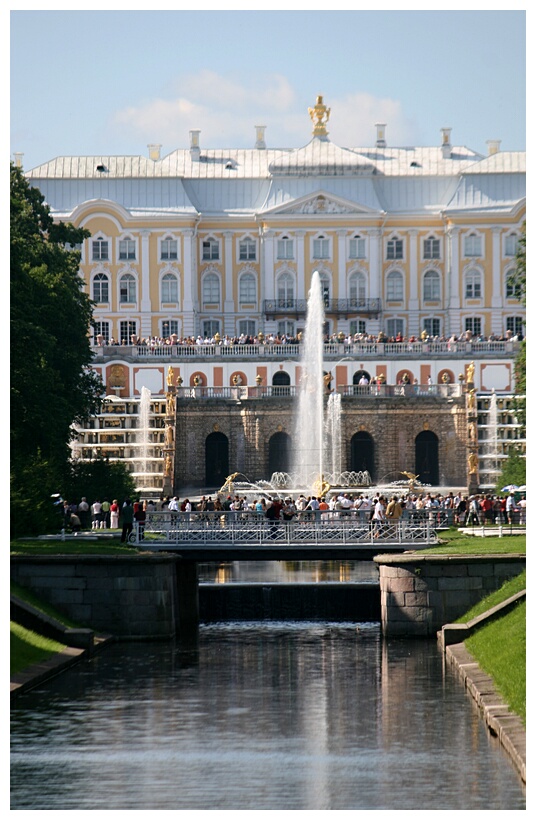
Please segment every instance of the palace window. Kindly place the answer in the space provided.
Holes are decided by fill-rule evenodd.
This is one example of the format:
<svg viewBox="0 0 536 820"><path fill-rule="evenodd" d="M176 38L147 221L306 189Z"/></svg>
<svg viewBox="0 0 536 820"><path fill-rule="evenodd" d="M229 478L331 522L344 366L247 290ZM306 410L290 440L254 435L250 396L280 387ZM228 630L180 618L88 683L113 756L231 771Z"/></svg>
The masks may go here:
<svg viewBox="0 0 536 820"><path fill-rule="evenodd" d="M464 237L464 257L482 257L482 238L474 233L472 233Z"/></svg>
<svg viewBox="0 0 536 820"><path fill-rule="evenodd" d="M402 301L404 297L403 275L397 271L393 271L388 274L386 282L386 297L387 301Z"/></svg>
<svg viewBox="0 0 536 820"><path fill-rule="evenodd" d="M398 334L404 337L404 320L399 318L395 318L391 319L388 319L386 323L386 333L389 338L396 338Z"/></svg>
<svg viewBox="0 0 536 820"><path fill-rule="evenodd" d="M251 320L240 320L238 324L238 329L239 335L243 335L247 336L254 337L256 332L256 326L255 321Z"/></svg>
<svg viewBox="0 0 536 820"><path fill-rule="evenodd" d="M313 240L313 259L330 259L330 239L323 236L321 236Z"/></svg>
<svg viewBox="0 0 536 820"><path fill-rule="evenodd" d="M162 302L167 303L178 303L178 281L176 275L167 272L162 278Z"/></svg>
<svg viewBox="0 0 536 820"><path fill-rule="evenodd" d="M424 330L427 332L428 336L434 337L435 336L440 336L441 332L441 319L433 317L424 319L423 326Z"/></svg>
<svg viewBox="0 0 536 820"><path fill-rule="evenodd" d="M239 288L239 300L241 304L252 304L256 303L256 280L253 274L246 273L240 277Z"/></svg>
<svg viewBox="0 0 536 820"><path fill-rule="evenodd" d="M205 339L211 339L215 337L217 333L220 333L220 324L219 320L203 320L203 335Z"/></svg>
<svg viewBox="0 0 536 820"><path fill-rule="evenodd" d="M423 281L423 301L440 301L440 275L435 271L428 271L424 274Z"/></svg>
<svg viewBox="0 0 536 820"><path fill-rule="evenodd" d="M293 240L285 236L277 241L277 259L294 259L294 253Z"/></svg>
<svg viewBox="0 0 536 820"><path fill-rule="evenodd" d="M518 237L515 233L511 233L505 237L504 248L504 255L506 256L515 257L518 249L518 244L519 240Z"/></svg>
<svg viewBox="0 0 536 820"><path fill-rule="evenodd" d="M202 257L203 261L219 260L220 256L219 251L219 242L213 238L210 237L202 242Z"/></svg>
<svg viewBox="0 0 536 820"><path fill-rule="evenodd" d="M396 237L394 237L387 241L387 251L386 256L387 260L399 260L403 259L403 240Z"/></svg>
<svg viewBox="0 0 536 820"><path fill-rule="evenodd" d="M134 240L129 237L119 240L119 260L135 260L136 256L136 245Z"/></svg>
<svg viewBox="0 0 536 820"><path fill-rule="evenodd" d="M357 235L349 239L349 259L362 259L366 258L365 239Z"/></svg>
<svg viewBox="0 0 536 820"><path fill-rule="evenodd" d="M279 276L277 282L277 301L279 307L292 307L294 303L294 279L290 274L284 273Z"/></svg>
<svg viewBox="0 0 536 820"><path fill-rule="evenodd" d="M351 320L349 326L351 335L355 335L357 333L366 333L366 320Z"/></svg>
<svg viewBox="0 0 536 820"><path fill-rule="evenodd" d="M480 336L482 326L482 322L480 317L466 317L464 321L465 323L465 331L469 331L475 336Z"/></svg>
<svg viewBox="0 0 536 820"><path fill-rule="evenodd" d="M110 323L107 321L95 321L94 324L94 344L97 344L97 337L102 336L105 344L109 343L110 337Z"/></svg>
<svg viewBox="0 0 536 820"><path fill-rule="evenodd" d="M206 275L203 280L202 293L202 300L204 305L215 304L220 304L220 282L219 278L216 274L212 273Z"/></svg>
<svg viewBox="0 0 536 820"><path fill-rule="evenodd" d="M124 274L121 278L119 283L120 287L120 303L136 303L136 280L132 274Z"/></svg>
<svg viewBox="0 0 536 820"><path fill-rule="evenodd" d="M440 259L440 240L434 237L430 237L424 240L423 253L424 259Z"/></svg>
<svg viewBox="0 0 536 820"><path fill-rule="evenodd" d="M506 317L506 330L512 331L516 335L522 335L523 331L523 318L516 316Z"/></svg>
<svg viewBox="0 0 536 820"><path fill-rule="evenodd" d="M92 242L92 261L101 261L109 259L109 245L108 240L101 237L96 237Z"/></svg>
<svg viewBox="0 0 536 820"><path fill-rule="evenodd" d="M363 304L366 298L366 283L365 276L361 273L353 273L349 279L349 297L352 304Z"/></svg>
<svg viewBox="0 0 536 820"><path fill-rule="evenodd" d="M167 235L161 242L160 248L161 252L160 260L177 260L178 256L178 249L177 240Z"/></svg>
<svg viewBox="0 0 536 820"><path fill-rule="evenodd" d="M94 275L92 286L93 295L92 296L93 301L97 303L109 303L109 279L107 275L102 273Z"/></svg>
<svg viewBox="0 0 536 820"><path fill-rule="evenodd" d="M467 272L465 276L465 299L480 299L482 296L482 276L480 272L472 269Z"/></svg>
<svg viewBox="0 0 536 820"><path fill-rule="evenodd" d="M121 344L131 344L131 336L137 336L137 330L135 321L120 321L120 340Z"/></svg>
<svg viewBox="0 0 536 820"><path fill-rule="evenodd" d="M168 338L173 335L178 335L178 320L162 320L162 338Z"/></svg>
<svg viewBox="0 0 536 820"><path fill-rule="evenodd" d="M239 261L256 261L256 241L250 238L251 237L247 237L240 241L239 248Z"/></svg>
<svg viewBox="0 0 536 820"><path fill-rule="evenodd" d="M519 300L522 295L522 291L521 286L511 277L514 277L516 272L514 268L512 268L507 271L505 276L506 282L506 298Z"/></svg>
<svg viewBox="0 0 536 820"><path fill-rule="evenodd" d="M292 321L286 320L282 320L277 323L277 333L281 336L286 335L294 338L295 332L295 323Z"/></svg>

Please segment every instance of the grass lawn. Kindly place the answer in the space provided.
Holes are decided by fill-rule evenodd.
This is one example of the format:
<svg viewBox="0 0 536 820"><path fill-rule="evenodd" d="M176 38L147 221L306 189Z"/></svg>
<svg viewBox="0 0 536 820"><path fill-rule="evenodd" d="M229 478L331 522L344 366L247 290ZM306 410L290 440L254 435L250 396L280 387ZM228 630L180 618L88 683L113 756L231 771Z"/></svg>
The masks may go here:
<svg viewBox="0 0 536 820"><path fill-rule="evenodd" d="M10 622L10 674L19 672L34 664L46 660L53 655L65 649L65 646L53 640L44 637L13 622Z"/></svg>
<svg viewBox="0 0 536 820"><path fill-rule="evenodd" d="M48 541L42 540L15 540L10 542L10 549L11 555L41 556L56 555L131 555L137 552L136 548L124 546L119 540L95 541L87 541L82 538L79 540L62 541L61 539Z"/></svg>
<svg viewBox="0 0 536 820"><path fill-rule="evenodd" d="M453 528L448 531L439 533L439 545L417 551L424 554L454 554L465 555L474 554L478 555L485 554L524 554L526 550L526 535L489 536L483 537L465 534Z"/></svg>
<svg viewBox="0 0 536 820"><path fill-rule="evenodd" d="M71 620L65 615L57 611L53 606L39 598L30 590L11 581L10 588L11 594L19 598L45 614L55 619L69 628L76 628L82 626Z"/></svg>

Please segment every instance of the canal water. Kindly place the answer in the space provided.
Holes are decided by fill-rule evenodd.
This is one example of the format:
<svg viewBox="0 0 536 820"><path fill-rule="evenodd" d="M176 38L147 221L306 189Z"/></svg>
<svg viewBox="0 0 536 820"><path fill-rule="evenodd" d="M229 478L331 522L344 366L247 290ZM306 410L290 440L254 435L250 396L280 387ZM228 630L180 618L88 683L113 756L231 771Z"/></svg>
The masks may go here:
<svg viewBox="0 0 536 820"><path fill-rule="evenodd" d="M36 689L17 698L12 707L11 810L423 810L525 810L525 791L509 760L487 732L474 706L433 640L383 640L377 623L291 622L264 621L202 624L196 641L187 646L177 642L115 644Z"/></svg>

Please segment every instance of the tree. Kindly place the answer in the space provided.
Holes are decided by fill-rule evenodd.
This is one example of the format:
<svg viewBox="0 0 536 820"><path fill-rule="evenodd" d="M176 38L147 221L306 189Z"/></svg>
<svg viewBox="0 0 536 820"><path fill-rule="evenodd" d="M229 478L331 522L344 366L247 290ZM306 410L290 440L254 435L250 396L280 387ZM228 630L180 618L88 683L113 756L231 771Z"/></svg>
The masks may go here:
<svg viewBox="0 0 536 820"><path fill-rule="evenodd" d="M128 498L136 498L136 493L134 479L125 464L120 462L111 462L103 458L87 462L71 462L62 485L62 494L64 499L77 504L84 495L90 504L96 500L101 501L106 498L110 501L117 499L121 502Z"/></svg>
<svg viewBox="0 0 536 820"><path fill-rule="evenodd" d="M510 448L507 458L503 465L500 477L496 487L496 491L499 495L503 487L513 484L518 486L522 486L526 484L526 458L517 448Z"/></svg>
<svg viewBox="0 0 536 820"><path fill-rule="evenodd" d="M92 357L88 332L92 319L92 305L79 274L80 253L71 249L90 234L67 223L55 224L41 193L29 185L20 168L10 165L11 284L10 289L11 311L11 453L12 521L16 527L31 516L35 530L37 510L48 511L51 493L57 492L69 459L73 422L80 421L96 411L103 391L102 381L90 367Z"/></svg>

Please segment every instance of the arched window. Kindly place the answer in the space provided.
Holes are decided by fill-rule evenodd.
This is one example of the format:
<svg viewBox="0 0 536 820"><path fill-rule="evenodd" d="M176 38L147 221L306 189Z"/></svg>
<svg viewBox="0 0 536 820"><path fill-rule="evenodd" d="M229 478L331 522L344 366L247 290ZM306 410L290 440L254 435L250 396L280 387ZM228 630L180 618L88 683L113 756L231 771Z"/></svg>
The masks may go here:
<svg viewBox="0 0 536 820"><path fill-rule="evenodd" d="M439 485L438 437L432 431L422 431L415 439L415 471L418 476L421 483L435 486Z"/></svg>
<svg viewBox="0 0 536 820"><path fill-rule="evenodd" d="M366 281L365 276L361 273L357 272L352 274L349 279L349 296L352 304L362 304L366 298Z"/></svg>
<svg viewBox="0 0 536 820"><path fill-rule="evenodd" d="M178 251L177 240L170 236L166 236L161 242L161 260L177 260L178 256Z"/></svg>
<svg viewBox="0 0 536 820"><path fill-rule="evenodd" d="M271 475L275 472L288 472L291 465L291 440L289 434L282 432L278 432L271 436L269 443L269 455L268 474Z"/></svg>
<svg viewBox="0 0 536 820"><path fill-rule="evenodd" d="M245 304L252 304L256 303L256 279L254 275L250 273L246 273L241 276L239 286L239 302Z"/></svg>
<svg viewBox="0 0 536 820"><path fill-rule="evenodd" d="M330 294L330 286L331 284L329 276L324 273L320 273L320 282L322 295L324 303L327 308L329 304Z"/></svg>
<svg viewBox="0 0 536 820"><path fill-rule="evenodd" d="M325 235L321 235L313 240L313 259L330 259L330 239L324 236Z"/></svg>
<svg viewBox="0 0 536 820"><path fill-rule="evenodd" d="M220 284L219 277L213 273L209 273L204 277L203 282L202 300L204 305L215 304L219 305L220 299Z"/></svg>
<svg viewBox="0 0 536 820"><path fill-rule="evenodd" d="M213 432L207 436L205 443L205 485L208 487L221 487L229 473L229 442L227 436L220 432Z"/></svg>
<svg viewBox="0 0 536 820"><path fill-rule="evenodd" d="M277 284L277 295L278 307L292 307L294 302L294 280L290 273L283 273L278 277Z"/></svg>
<svg viewBox="0 0 536 820"><path fill-rule="evenodd" d="M167 272L162 278L162 302L167 303L178 303L178 281L176 275Z"/></svg>
<svg viewBox="0 0 536 820"><path fill-rule="evenodd" d="M351 451L350 458L350 471L361 472L367 471L373 481L375 477L374 458L374 441L371 435L365 431L359 431L352 436L350 444Z"/></svg>
<svg viewBox="0 0 536 820"><path fill-rule="evenodd" d="M239 246L239 261L256 261L256 244L255 240L250 237L247 237L240 241Z"/></svg>
<svg viewBox="0 0 536 820"><path fill-rule="evenodd" d="M130 237L125 237L119 241L119 260L135 260L136 256L136 244L134 240Z"/></svg>
<svg viewBox="0 0 536 820"><path fill-rule="evenodd" d="M386 297L387 301L403 301L404 294L403 275L398 271L393 271L388 274L386 282Z"/></svg>
<svg viewBox="0 0 536 820"><path fill-rule="evenodd" d="M516 271L513 267L506 272L505 276L506 298L509 299L515 299L519 300L521 298L522 292L520 285L515 282L515 275Z"/></svg>
<svg viewBox="0 0 536 820"><path fill-rule="evenodd" d="M480 299L482 296L482 276L479 270L471 269L465 274L465 299Z"/></svg>
<svg viewBox="0 0 536 820"><path fill-rule="evenodd" d="M284 371L277 371L272 378L272 395L285 396L290 395L290 377L288 373Z"/></svg>
<svg viewBox="0 0 536 820"><path fill-rule="evenodd" d="M440 301L440 277L438 272L432 270L425 273L423 279L423 301Z"/></svg>
<svg viewBox="0 0 536 820"><path fill-rule="evenodd" d="M94 275L93 282L93 301L97 303L109 303L109 279L107 275L102 273Z"/></svg>
<svg viewBox="0 0 536 820"><path fill-rule="evenodd" d="M120 290L120 303L136 303L136 281L134 275L126 273L119 280Z"/></svg>

